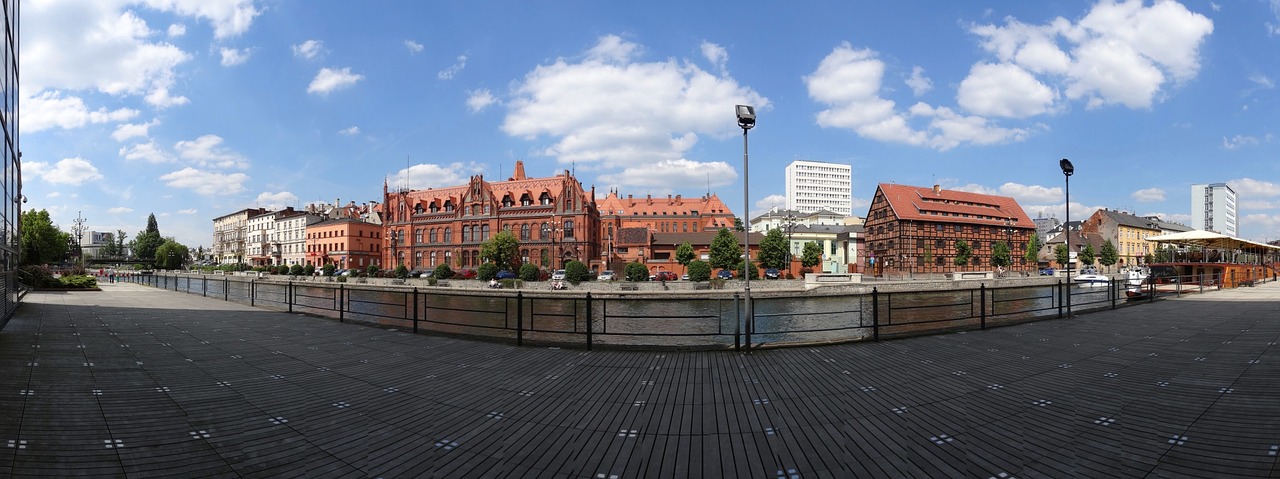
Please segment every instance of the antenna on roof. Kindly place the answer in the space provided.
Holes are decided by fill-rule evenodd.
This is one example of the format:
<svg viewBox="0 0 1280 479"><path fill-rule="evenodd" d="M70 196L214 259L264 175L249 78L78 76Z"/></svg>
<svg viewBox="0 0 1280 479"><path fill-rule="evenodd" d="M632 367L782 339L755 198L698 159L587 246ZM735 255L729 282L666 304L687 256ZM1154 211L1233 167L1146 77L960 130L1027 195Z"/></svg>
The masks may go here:
<svg viewBox="0 0 1280 479"><path fill-rule="evenodd" d="M707 189L707 197L710 197L711 194L709 176L709 172L706 173Z"/></svg>

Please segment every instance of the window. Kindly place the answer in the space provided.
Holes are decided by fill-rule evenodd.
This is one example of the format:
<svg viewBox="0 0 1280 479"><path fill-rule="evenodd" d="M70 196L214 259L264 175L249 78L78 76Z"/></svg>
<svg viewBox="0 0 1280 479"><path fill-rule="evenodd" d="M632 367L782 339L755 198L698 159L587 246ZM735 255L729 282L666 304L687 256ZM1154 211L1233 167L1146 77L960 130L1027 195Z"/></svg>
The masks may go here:
<svg viewBox="0 0 1280 479"><path fill-rule="evenodd" d="M548 192L543 192L539 198L539 205L552 205L552 198Z"/></svg>
<svg viewBox="0 0 1280 479"><path fill-rule="evenodd" d="M954 225L954 231L957 233L959 233L963 232L963 226L958 224L956 225Z"/></svg>
<svg viewBox="0 0 1280 479"><path fill-rule="evenodd" d="M935 241L935 248L945 248L945 240L939 239Z"/></svg>
<svg viewBox="0 0 1280 479"><path fill-rule="evenodd" d="M529 194L526 193L521 196L520 202L521 206L530 206L534 203L529 195Z"/></svg>
<svg viewBox="0 0 1280 479"><path fill-rule="evenodd" d="M939 224L934 225L936 226L936 231L938 232L942 232L944 227L945 226L939 223Z"/></svg>
<svg viewBox="0 0 1280 479"><path fill-rule="evenodd" d="M437 213L440 209L438 205L433 202L434 203L429 204L428 211L433 214Z"/></svg>
<svg viewBox="0 0 1280 479"><path fill-rule="evenodd" d="M461 232L461 241L465 242L469 240L469 236L471 232L471 226L463 225Z"/></svg>
<svg viewBox="0 0 1280 479"><path fill-rule="evenodd" d="M520 230L520 240L530 240L530 229L528 224L522 224Z"/></svg>
<svg viewBox="0 0 1280 479"><path fill-rule="evenodd" d="M571 219L563 223L564 231L564 239L574 239L574 223Z"/></svg>
<svg viewBox="0 0 1280 479"><path fill-rule="evenodd" d="M416 230L415 231L415 235L414 240L415 244L419 244L423 243L423 231L422 229L418 229Z"/></svg>
<svg viewBox="0 0 1280 479"><path fill-rule="evenodd" d="M926 243L925 239L921 238L917 240L917 248L921 248L921 249L925 247Z"/></svg>
<svg viewBox="0 0 1280 479"><path fill-rule="evenodd" d="M889 249L891 250L895 248L895 244L894 240L889 240L888 243L887 249Z"/></svg>
<svg viewBox="0 0 1280 479"><path fill-rule="evenodd" d="M917 266L925 266L925 259L923 256L919 256L915 259L917 259Z"/></svg>
<svg viewBox="0 0 1280 479"><path fill-rule="evenodd" d="M443 242L447 244L452 242L452 232L451 227L445 227L443 233ZM446 261L448 258L449 253L446 252Z"/></svg>
<svg viewBox="0 0 1280 479"><path fill-rule="evenodd" d="M941 256L937 256L935 259L935 265L940 266L944 265L944 258Z"/></svg>
<svg viewBox="0 0 1280 479"><path fill-rule="evenodd" d="M482 234L480 240L483 241L487 241L490 237L490 225L486 224L482 226Z"/></svg>
<svg viewBox="0 0 1280 479"><path fill-rule="evenodd" d="M435 228L431 228L429 231L429 242L434 244L438 242L438 230ZM434 259L433 262L434 264Z"/></svg>

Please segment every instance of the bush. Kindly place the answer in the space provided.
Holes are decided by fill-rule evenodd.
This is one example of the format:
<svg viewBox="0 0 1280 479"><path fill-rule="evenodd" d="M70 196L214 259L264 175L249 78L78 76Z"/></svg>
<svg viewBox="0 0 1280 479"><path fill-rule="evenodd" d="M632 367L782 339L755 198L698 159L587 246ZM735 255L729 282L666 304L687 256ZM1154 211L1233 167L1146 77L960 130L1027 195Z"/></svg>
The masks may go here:
<svg viewBox="0 0 1280 479"><path fill-rule="evenodd" d="M709 263L699 260L695 260L690 262L687 268L687 272L689 276L689 280L698 282L710 280L712 268Z"/></svg>
<svg viewBox="0 0 1280 479"><path fill-rule="evenodd" d="M334 264L330 263L326 263L321 268L322 272L322 276L332 276L336 268Z"/></svg>
<svg viewBox="0 0 1280 479"><path fill-rule="evenodd" d="M428 277L427 281L429 286L437 286L439 279L438 279L434 277Z"/></svg>
<svg viewBox="0 0 1280 479"><path fill-rule="evenodd" d="M307 276L311 276L315 274L315 270L316 270L315 266L311 264L310 264L303 266L303 274Z"/></svg>
<svg viewBox="0 0 1280 479"><path fill-rule="evenodd" d="M60 286L65 288L80 289L91 289L97 287L96 278L92 276L81 274L83 275L77 275L65 276L59 279Z"/></svg>
<svg viewBox="0 0 1280 479"><path fill-rule="evenodd" d="M754 261L749 264L750 268L749 269L750 279L759 279L759 271ZM742 270L741 263L736 268L736 273L735 277L740 278L745 277Z"/></svg>
<svg viewBox="0 0 1280 479"><path fill-rule="evenodd" d="M71 266L71 267L64 271L64 275L87 275L89 274L86 270L83 265L76 264Z"/></svg>
<svg viewBox="0 0 1280 479"><path fill-rule="evenodd" d="M337 282L341 282L343 283L347 282L348 277L346 276L339 276L335 278Z"/></svg>
<svg viewBox="0 0 1280 479"><path fill-rule="evenodd" d="M526 263L519 268L518 277L522 280L531 282L539 280L539 268L535 265Z"/></svg>
<svg viewBox="0 0 1280 479"><path fill-rule="evenodd" d="M407 278L409 271L405 265L401 264L395 268L394 272L395 278L403 280Z"/></svg>
<svg viewBox="0 0 1280 479"><path fill-rule="evenodd" d="M579 261L575 260L570 260L565 267L565 279L574 285L576 285L583 281L589 279L590 273L586 265Z"/></svg>
<svg viewBox="0 0 1280 479"><path fill-rule="evenodd" d="M379 269L377 265L370 264L366 269L365 272L367 276L374 277L378 275Z"/></svg>
<svg viewBox="0 0 1280 479"><path fill-rule="evenodd" d="M709 284L712 289L723 289L727 281L723 279L716 277L718 278L712 278L709 280Z"/></svg>
<svg viewBox="0 0 1280 479"><path fill-rule="evenodd" d="M304 270L303 265L295 264L289 267L288 275L289 274L294 276L298 276L304 274Z"/></svg>
<svg viewBox="0 0 1280 479"><path fill-rule="evenodd" d="M626 265L624 272L625 280L629 282L637 282L648 281L649 275L648 269L644 265L634 262Z"/></svg>
<svg viewBox="0 0 1280 479"><path fill-rule="evenodd" d="M498 265L491 263L483 263L477 269L477 279L484 281L488 281L495 278L498 272Z"/></svg>
<svg viewBox="0 0 1280 479"><path fill-rule="evenodd" d="M38 288L51 287L60 283L54 278L51 270L45 266L41 265L27 265L19 268L18 273L18 277L21 282L33 288Z"/></svg>
<svg viewBox="0 0 1280 479"><path fill-rule="evenodd" d="M439 279L448 279L452 277L454 273L451 268L448 264L441 264L435 268L433 274L434 278Z"/></svg>

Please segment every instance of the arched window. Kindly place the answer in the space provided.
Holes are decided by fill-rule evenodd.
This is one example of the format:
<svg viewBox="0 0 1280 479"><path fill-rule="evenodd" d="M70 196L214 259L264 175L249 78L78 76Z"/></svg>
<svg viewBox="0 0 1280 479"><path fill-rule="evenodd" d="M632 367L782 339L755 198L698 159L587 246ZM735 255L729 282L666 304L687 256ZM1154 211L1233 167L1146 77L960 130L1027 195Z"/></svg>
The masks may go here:
<svg viewBox="0 0 1280 479"><path fill-rule="evenodd" d="M452 252L450 251L445 251L444 254L444 264L452 266L453 263L452 258ZM446 229L447 233L448 229Z"/></svg>
<svg viewBox="0 0 1280 479"><path fill-rule="evenodd" d="M490 236L490 225L484 224L482 227L482 233L480 241L485 241L489 240Z"/></svg>
<svg viewBox="0 0 1280 479"><path fill-rule="evenodd" d="M437 228L431 228L429 232L429 242L433 244L438 242L438 232Z"/></svg>
<svg viewBox="0 0 1280 479"><path fill-rule="evenodd" d="M550 225L544 221L541 225L539 231L539 235L538 240L547 240L550 234Z"/></svg>
<svg viewBox="0 0 1280 479"><path fill-rule="evenodd" d="M437 262L437 253L436 251L432 251L429 256L430 260L430 266L434 268L436 266Z"/></svg>
<svg viewBox="0 0 1280 479"><path fill-rule="evenodd" d="M529 251L528 249L524 249L520 251L521 257L521 262L524 263L529 263Z"/></svg>
<svg viewBox="0 0 1280 479"><path fill-rule="evenodd" d="M443 243L449 244L452 243L452 231L451 227L445 227L443 233ZM448 253L445 254L448 255Z"/></svg>
<svg viewBox="0 0 1280 479"><path fill-rule="evenodd" d="M520 231L520 240L530 240L530 229L528 224L522 224Z"/></svg>
<svg viewBox="0 0 1280 479"><path fill-rule="evenodd" d="M462 228L461 241L465 242L470 240L469 235L471 231L471 226L464 225Z"/></svg>
<svg viewBox="0 0 1280 479"><path fill-rule="evenodd" d="M423 243L423 229L420 228L415 230L415 238L414 242L415 244L419 244Z"/></svg>
<svg viewBox="0 0 1280 479"><path fill-rule="evenodd" d="M563 222L564 236L562 236L566 239L572 239L575 237L574 230L574 223L571 219Z"/></svg>
<svg viewBox="0 0 1280 479"><path fill-rule="evenodd" d="M423 253L420 251L415 253L415 259L413 267L415 268L423 265Z"/></svg>

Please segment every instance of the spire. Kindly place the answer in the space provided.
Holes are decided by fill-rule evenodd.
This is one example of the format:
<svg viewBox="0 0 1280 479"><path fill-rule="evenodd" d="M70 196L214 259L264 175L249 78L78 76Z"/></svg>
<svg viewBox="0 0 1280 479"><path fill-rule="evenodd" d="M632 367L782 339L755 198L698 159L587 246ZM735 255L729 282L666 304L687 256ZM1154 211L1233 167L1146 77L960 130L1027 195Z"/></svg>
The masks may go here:
<svg viewBox="0 0 1280 479"><path fill-rule="evenodd" d="M524 167L522 160L517 160L516 163L514 173L512 179L515 180L524 180L526 179Z"/></svg>

